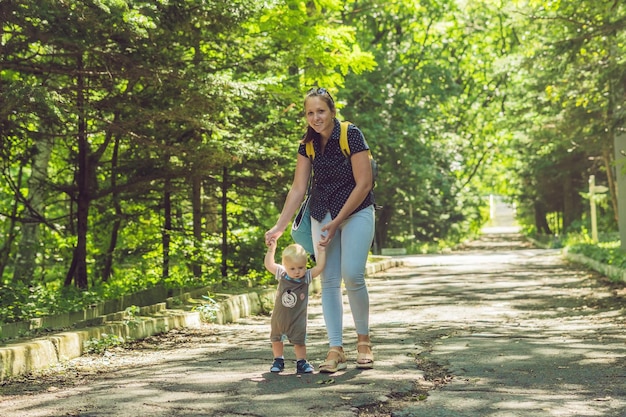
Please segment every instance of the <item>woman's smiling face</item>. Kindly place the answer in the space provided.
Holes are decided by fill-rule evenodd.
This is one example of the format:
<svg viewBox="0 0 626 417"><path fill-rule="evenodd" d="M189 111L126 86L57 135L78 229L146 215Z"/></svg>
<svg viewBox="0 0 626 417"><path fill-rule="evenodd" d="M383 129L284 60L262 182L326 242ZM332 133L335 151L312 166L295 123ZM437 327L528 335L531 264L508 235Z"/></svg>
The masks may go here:
<svg viewBox="0 0 626 417"><path fill-rule="evenodd" d="M326 101L321 96L309 96L305 102L305 114L308 125L318 133L325 137L329 137L334 127L335 112L330 109Z"/></svg>

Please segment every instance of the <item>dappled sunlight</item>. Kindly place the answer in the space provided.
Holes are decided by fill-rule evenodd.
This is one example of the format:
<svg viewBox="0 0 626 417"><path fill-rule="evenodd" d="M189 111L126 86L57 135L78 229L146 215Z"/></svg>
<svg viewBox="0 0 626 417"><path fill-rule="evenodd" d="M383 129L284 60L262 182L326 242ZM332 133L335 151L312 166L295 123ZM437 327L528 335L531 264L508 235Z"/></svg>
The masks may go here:
<svg viewBox="0 0 626 417"><path fill-rule="evenodd" d="M503 385L496 380L486 378L481 380L455 381L448 385L444 390L431 393L430 400L421 407L416 409L416 415L427 417L441 416L440 411L444 409L459 413L453 415L466 416L494 417L526 415L585 417L598 416L620 416L614 413L617 408L625 404L622 400L608 396L600 397L590 396L584 400L580 400L580 390L585 388L584 385L563 384L556 388L541 389L536 387ZM487 391L488 396L483 395Z"/></svg>
<svg viewBox="0 0 626 417"><path fill-rule="evenodd" d="M599 416L610 410L626 410L626 391L623 382L626 353L626 336L624 332L624 304L617 301L609 290L598 285L595 276L587 271L559 262L561 251L530 249L511 250L507 247L504 251L492 248L479 252L404 257L407 266L394 269L393 275L378 274L370 279L370 295L373 308L385 310L385 317L373 316L372 332L378 344L404 344L407 356L415 358L416 364L434 362L455 377L447 386L430 393L429 400L415 407L415 415L439 417L437 410L445 409L457 415L501 417L536 411L537 415ZM591 386L588 382L589 372L607 375ZM408 331L403 336L390 330L397 326Z"/></svg>
<svg viewBox="0 0 626 417"><path fill-rule="evenodd" d="M478 252L408 257L420 261L367 277L371 305L370 326L376 366L371 370L356 370L356 335L347 296L344 289L344 345L349 369L332 374L295 375L294 350L291 344L285 346L285 372L277 375L269 372L272 355L269 339L269 316L248 317L230 325L208 325L195 332L141 342L137 347L143 355L142 361L119 369L114 368L88 384L82 384L59 391L40 389L35 400L11 399L11 411L30 416L66 415L64 398L87 398L77 415L95 415L97 409L114 416L140 403L143 415L267 415L266 409L275 417L307 416L354 417L364 407L384 407L393 403L398 411L380 416L417 417L467 416L472 417L581 417L626 415L626 342L624 301L599 283L594 274L562 263L557 252L535 250L524 246L515 252L512 243L490 253L486 245ZM319 294L310 298L307 350L308 359L317 369L329 347Z"/></svg>

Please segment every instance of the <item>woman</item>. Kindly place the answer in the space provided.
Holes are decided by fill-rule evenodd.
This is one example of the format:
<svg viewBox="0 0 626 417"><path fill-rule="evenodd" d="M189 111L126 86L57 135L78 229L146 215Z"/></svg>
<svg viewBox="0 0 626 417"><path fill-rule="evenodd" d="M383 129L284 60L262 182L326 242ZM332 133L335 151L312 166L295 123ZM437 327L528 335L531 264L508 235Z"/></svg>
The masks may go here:
<svg viewBox="0 0 626 417"><path fill-rule="evenodd" d="M369 297L364 277L366 263L374 233L374 201L372 189L372 170L368 153L369 148L360 130L352 125L348 128L349 159L344 156L339 147L340 123L336 118L336 108L332 96L323 88L313 88L307 94L303 103L308 127L304 138L299 147L294 179L278 221L265 235L266 243L281 236L305 197L312 165L314 178L310 207L314 242L326 247L326 265L321 275L323 314L327 330L330 348L325 360L319 367L320 372L331 373L347 368L347 361L343 346L343 309L341 285L344 280L357 334L357 368L372 368L374 363L369 334ZM306 143L313 141L315 157L312 161L306 154Z"/></svg>

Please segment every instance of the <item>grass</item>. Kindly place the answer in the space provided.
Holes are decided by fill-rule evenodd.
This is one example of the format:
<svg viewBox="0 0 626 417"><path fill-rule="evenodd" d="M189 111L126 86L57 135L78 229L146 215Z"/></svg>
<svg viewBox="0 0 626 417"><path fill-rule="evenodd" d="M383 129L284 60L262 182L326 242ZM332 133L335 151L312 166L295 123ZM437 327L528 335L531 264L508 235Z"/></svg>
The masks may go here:
<svg viewBox="0 0 626 417"><path fill-rule="evenodd" d="M583 232L581 233L573 233L563 236L528 236L541 243L544 247L553 248L567 248L568 253L579 254L603 264L610 265L620 268L626 269L626 251L622 250L620 238L618 233L606 233L598 235L598 242L595 242L590 238L588 233Z"/></svg>
<svg viewBox="0 0 626 417"><path fill-rule="evenodd" d="M591 242L578 242L568 245L568 252L573 253L580 254L604 264L611 265L621 268L626 268L626 253L621 249L621 245L619 240L616 241L602 242L595 243Z"/></svg>

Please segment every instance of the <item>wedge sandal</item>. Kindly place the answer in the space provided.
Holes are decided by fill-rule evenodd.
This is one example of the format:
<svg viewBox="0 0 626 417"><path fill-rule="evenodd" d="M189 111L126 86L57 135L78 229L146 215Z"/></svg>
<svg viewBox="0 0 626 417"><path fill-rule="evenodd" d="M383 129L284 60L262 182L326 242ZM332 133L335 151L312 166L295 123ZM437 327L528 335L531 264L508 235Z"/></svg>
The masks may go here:
<svg viewBox="0 0 626 417"><path fill-rule="evenodd" d="M366 346L370 348L372 347L371 342L362 341L357 343L357 360L356 367L360 369L372 369L374 366L374 358L373 353L364 353L358 352L358 347L362 346Z"/></svg>
<svg viewBox="0 0 626 417"><path fill-rule="evenodd" d="M343 370L347 368L347 360L345 354L340 350L336 348L331 348L328 353L327 356L332 352L336 353L337 357L333 359L327 359L317 367L320 373L334 373L338 371Z"/></svg>

